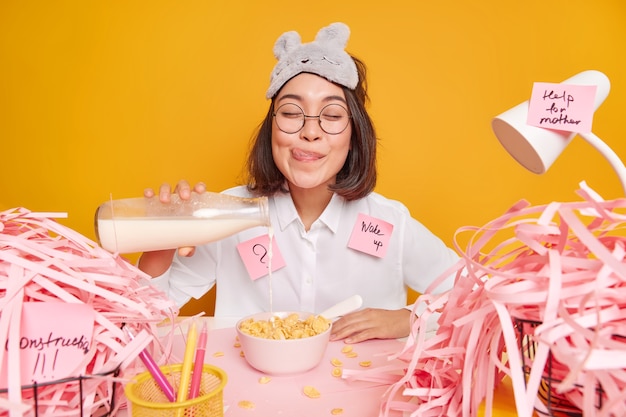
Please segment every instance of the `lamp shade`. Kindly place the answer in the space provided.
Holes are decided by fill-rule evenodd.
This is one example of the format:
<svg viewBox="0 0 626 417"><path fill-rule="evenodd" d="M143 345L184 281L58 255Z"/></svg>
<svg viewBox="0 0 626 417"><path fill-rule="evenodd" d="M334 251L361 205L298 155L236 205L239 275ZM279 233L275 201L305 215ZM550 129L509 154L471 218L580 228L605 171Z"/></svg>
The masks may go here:
<svg viewBox="0 0 626 417"><path fill-rule="evenodd" d="M492 128L497 138L507 151L524 167L534 173L541 174L547 171L555 160L567 146L577 133L573 132L548 129L534 126L527 124L529 101L528 100L495 117L492 121ZM561 84L584 85L593 85L597 86L594 104L594 111L602 104L608 95L610 88L610 82L607 76L600 71L588 70L580 73L562 82Z"/></svg>

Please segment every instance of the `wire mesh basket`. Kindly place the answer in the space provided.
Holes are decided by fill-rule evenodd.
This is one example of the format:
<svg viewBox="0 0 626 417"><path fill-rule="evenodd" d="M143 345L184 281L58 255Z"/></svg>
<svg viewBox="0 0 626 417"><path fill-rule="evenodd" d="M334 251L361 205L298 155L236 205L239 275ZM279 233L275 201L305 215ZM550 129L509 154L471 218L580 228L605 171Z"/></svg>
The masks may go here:
<svg viewBox="0 0 626 417"><path fill-rule="evenodd" d="M46 390L55 389L61 389L65 390L76 388L78 392L78 400L81 405L80 407L72 407L71 414L66 413L62 414L68 416L86 417L90 416L97 417L112 417L115 409L116 392L118 388L118 383L114 380L110 382L110 389L97 389L95 393L96 398L94 403L102 403L95 411L92 407L85 407L84 402L85 398L89 393L84 385L92 380L118 376L120 371L119 367L109 372L100 374L82 375L75 377L70 377L39 383L35 382L31 384L21 386L22 398L24 403L32 405L32 411L25 413L25 416L30 416L39 417L40 413L43 414L42 408L49 406L44 404L42 396L47 396ZM0 388L0 395L8 394L8 388Z"/></svg>
<svg viewBox="0 0 626 417"><path fill-rule="evenodd" d="M148 371L137 376L134 381L127 384L125 388L125 395L129 402L132 417L220 417L224 416L223 390L227 381L227 375L223 370L217 367L206 364L203 367L199 391L199 395L195 398L180 402L169 402ZM180 386L182 364L160 366L163 373L173 386Z"/></svg>
<svg viewBox="0 0 626 417"><path fill-rule="evenodd" d="M571 402L564 393L559 393L556 388L563 381L557 375L564 375L568 369L567 365L560 363L549 352L538 392L538 397L546 407L548 412L547 414L542 410L535 408L536 413L543 416L566 417L583 417L581 409ZM523 370L527 380L530 373L537 348L538 342L534 337L534 330L541 322L533 320L514 318L514 325L518 333L518 346L520 350L523 362ZM604 394L601 386L598 385L595 390L595 407L599 410L602 406ZM583 388L579 385L576 385L577 388Z"/></svg>

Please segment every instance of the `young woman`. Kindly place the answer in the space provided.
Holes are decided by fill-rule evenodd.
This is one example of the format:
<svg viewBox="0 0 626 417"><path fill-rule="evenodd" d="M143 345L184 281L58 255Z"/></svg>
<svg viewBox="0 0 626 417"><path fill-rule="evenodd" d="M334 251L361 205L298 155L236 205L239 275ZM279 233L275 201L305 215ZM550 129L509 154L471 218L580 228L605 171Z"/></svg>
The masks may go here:
<svg viewBox="0 0 626 417"><path fill-rule="evenodd" d="M237 246L268 233L265 228L253 228L217 242L198 247L143 253L138 266L154 277L154 281L182 306L192 297L199 298L218 282L215 315L238 317L261 311L302 311L319 312L354 294L362 295L364 309L347 315L334 323L332 338L352 343L374 338L395 338L409 335L411 310L406 307L407 287L420 292L458 259L457 255L412 216L404 205L373 192L376 181L376 134L367 110L366 69L362 62L345 52L350 29L340 22L321 29L314 42L301 44L297 32L286 32L276 42L274 52L278 60L266 95L271 101L268 112L258 131L248 159L249 184L224 191L244 197L267 196L273 233L274 257L272 272L260 277L250 276ZM181 180L174 191L188 199L192 192L205 192L203 183L193 187ZM166 184L159 189L160 200L168 202L172 189ZM145 196L153 196L153 190L147 188Z"/></svg>

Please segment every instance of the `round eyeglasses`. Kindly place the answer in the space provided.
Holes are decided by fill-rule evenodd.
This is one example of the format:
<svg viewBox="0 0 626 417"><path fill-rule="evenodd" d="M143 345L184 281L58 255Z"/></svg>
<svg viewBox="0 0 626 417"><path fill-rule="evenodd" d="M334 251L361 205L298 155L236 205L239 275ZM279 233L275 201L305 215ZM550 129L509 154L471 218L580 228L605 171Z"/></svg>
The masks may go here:
<svg viewBox="0 0 626 417"><path fill-rule="evenodd" d="M347 127L351 118L347 109L339 104L330 104L322 108L318 116L310 116L305 114L302 108L293 103L285 103L277 108L272 114L276 121L277 127L285 133L290 134L299 132L303 128L307 118L317 118L321 128L325 133L333 135L342 133Z"/></svg>

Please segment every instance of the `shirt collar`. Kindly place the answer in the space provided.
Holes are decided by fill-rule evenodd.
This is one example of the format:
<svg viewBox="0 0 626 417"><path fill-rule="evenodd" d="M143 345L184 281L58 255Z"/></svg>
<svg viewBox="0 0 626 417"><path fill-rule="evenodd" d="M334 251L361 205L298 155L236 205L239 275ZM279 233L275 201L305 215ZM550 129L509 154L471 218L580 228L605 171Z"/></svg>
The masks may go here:
<svg viewBox="0 0 626 417"><path fill-rule="evenodd" d="M297 211L289 193L278 192L273 196L280 229L283 230L289 226L294 221L299 220ZM317 221L318 221L325 225L334 233L338 230L342 210L346 199L334 193L328 205Z"/></svg>

